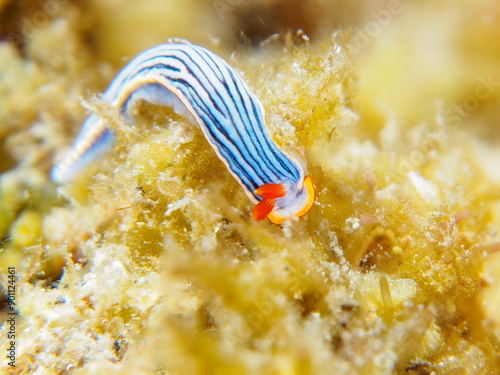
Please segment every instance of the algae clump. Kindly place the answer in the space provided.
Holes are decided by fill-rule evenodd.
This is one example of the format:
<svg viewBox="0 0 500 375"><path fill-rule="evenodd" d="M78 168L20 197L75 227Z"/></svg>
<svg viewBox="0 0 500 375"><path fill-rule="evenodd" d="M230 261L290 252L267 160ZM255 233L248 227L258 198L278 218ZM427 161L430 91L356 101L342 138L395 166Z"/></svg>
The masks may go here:
<svg viewBox="0 0 500 375"><path fill-rule="evenodd" d="M89 4L88 9L71 4L60 7L60 15L30 36L22 48L0 42L1 92L9 94L0 98L0 137L3 141L0 184L0 232L3 237L0 269L16 266L18 326L16 370L1 362L4 373L50 373L273 374L482 374L497 373L498 331L484 306L483 261L497 250L492 228L498 223L498 185L483 165L482 152L493 155L473 126L480 123L482 133L495 132L483 123L498 120L498 113L481 108L463 119L463 127L452 127L443 120L445 111L427 106L420 113L403 94L395 69L398 61L413 66L395 45L394 40L416 38L410 12L401 14L365 51L353 50L347 31L309 39L303 32L272 36L258 48L232 47L224 39L212 42L190 29L194 40L217 52L238 70L264 105L271 134L279 145L303 161L317 188L317 203L305 217L281 226L249 220L250 202L196 127L166 108L140 103L129 124L95 95L111 80L126 46L103 51L102 42L88 42L103 32L109 38L123 30L124 19L134 25L134 11L98 22L116 3ZM66 186L57 187L48 180L49 168L72 140L86 114L84 106L103 117L117 136L113 151L99 164ZM457 13L445 23L430 22L433 32L456 31L464 22ZM433 90L430 80L410 80L420 99ZM453 81L437 96L455 101ZM187 1L185 11L195 13L197 2ZM144 27L145 6L135 23ZM378 50L395 60L376 59ZM463 86L465 98L474 88L474 84ZM495 30L486 28L477 35L494 35ZM242 5L230 17L250 10ZM142 45L140 34L131 45ZM458 65L457 72L467 71L466 65ZM2 325L0 333L5 338L7 325ZM154 33L146 27L143 36Z"/></svg>

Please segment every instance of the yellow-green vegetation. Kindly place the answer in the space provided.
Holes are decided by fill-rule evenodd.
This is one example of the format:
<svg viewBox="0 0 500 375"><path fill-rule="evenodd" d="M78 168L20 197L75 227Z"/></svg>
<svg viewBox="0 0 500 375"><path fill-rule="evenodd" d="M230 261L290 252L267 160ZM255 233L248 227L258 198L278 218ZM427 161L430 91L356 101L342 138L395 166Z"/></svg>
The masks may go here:
<svg viewBox="0 0 500 375"><path fill-rule="evenodd" d="M204 21L212 33L186 26L186 14L198 19L197 9L210 10L212 2L186 1L173 12L164 2L149 0L137 11L118 1L91 1L85 8L59 1L58 15L29 35L23 47L0 42L0 219L2 284L6 285L6 268L17 267L17 357L15 370L2 359L1 372L15 374L499 374L499 240L495 233L500 227L498 103L500 99L499 4L484 0L481 6L464 2L406 3L364 46L355 45L356 33L373 20L369 8L354 29L308 37L299 32L270 37L258 48L234 47L225 38L210 41L224 26L214 14ZM272 135L283 148L304 161L316 187L317 203L305 217L281 226L249 220L250 202L196 127L166 108L140 103L135 111L133 124L122 121L114 108L100 102L97 94L111 80L124 54L134 54L162 40L148 39L156 27L146 21L149 13L155 20L164 15L163 31L171 36L187 36L220 54L239 71L263 103ZM48 170L72 140L86 114L85 106L104 118L118 137L110 155L67 185L58 187L49 181ZM114 46L116 35L130 36L130 45ZM232 6L233 22L247 7ZM114 18L105 16L120 4L124 9ZM280 1L259 1L263 11ZM0 341L2 357L10 344ZM6 337L7 325L1 326L0 337Z"/></svg>

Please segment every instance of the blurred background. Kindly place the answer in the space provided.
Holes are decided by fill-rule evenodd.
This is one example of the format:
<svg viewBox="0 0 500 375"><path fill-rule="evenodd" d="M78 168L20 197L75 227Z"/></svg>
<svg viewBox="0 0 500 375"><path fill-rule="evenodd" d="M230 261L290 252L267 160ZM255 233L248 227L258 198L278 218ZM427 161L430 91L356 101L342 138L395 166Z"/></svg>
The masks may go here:
<svg viewBox="0 0 500 375"><path fill-rule="evenodd" d="M47 175L57 148L76 134L83 112L79 98L91 92L102 92L120 67L140 51L174 37L205 46L228 59L234 51L256 51L277 41L284 47L308 43L314 45L327 40L334 41L347 50L355 68L358 82L353 109L359 120L341 133L343 137L372 142L377 148L404 154L409 166L417 167L433 149L432 145L419 143L425 133L432 131L438 142L456 133L461 134L453 148L470 156L482 176L477 185L484 199L483 204L488 213L490 232L484 243L488 256L483 274L483 295L487 317L496 327L500 326L500 127L500 2L496 0L351 0L60 0L0 0L0 174L0 265L19 263L24 249L38 243L42 219L55 200L53 188L47 185ZM43 278L58 279L62 272L63 258L51 257L46 264ZM56 119L63 124L55 131L39 125ZM58 100L69 96L70 103L63 112L57 106ZM21 179L15 178L18 169L33 172Z"/></svg>

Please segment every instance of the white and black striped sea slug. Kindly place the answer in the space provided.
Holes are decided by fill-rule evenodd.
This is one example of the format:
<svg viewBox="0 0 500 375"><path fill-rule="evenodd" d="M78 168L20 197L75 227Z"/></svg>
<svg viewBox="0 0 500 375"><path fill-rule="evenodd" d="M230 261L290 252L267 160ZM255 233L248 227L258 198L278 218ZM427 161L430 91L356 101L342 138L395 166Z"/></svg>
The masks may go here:
<svg viewBox="0 0 500 375"><path fill-rule="evenodd" d="M174 111L198 124L210 145L256 206L252 210L252 217L260 221L267 217L274 223L279 224L290 218L304 216L314 204L314 188L310 176L305 176L302 168L296 160L277 146L268 133L263 106L241 78L224 60L202 47L186 43L167 43L148 49L137 56L122 69L105 92L101 100L118 107L122 116L129 121L128 111L132 103L140 100L172 107ZM86 120L66 157L51 170L52 179L59 183L69 180L88 164L99 157L109 149L114 137L102 119L92 113Z"/></svg>

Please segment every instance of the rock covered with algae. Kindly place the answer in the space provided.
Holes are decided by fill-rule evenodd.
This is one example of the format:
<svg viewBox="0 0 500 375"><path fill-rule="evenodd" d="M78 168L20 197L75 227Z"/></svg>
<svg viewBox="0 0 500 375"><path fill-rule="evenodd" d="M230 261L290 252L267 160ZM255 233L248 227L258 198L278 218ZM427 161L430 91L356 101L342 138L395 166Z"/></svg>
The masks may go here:
<svg viewBox="0 0 500 375"><path fill-rule="evenodd" d="M487 374L497 372L498 328L484 301L499 301L484 285L495 285L494 260L485 281L482 262L496 249L491 232L498 223L498 182L482 160L494 154L496 132L488 124L499 119L498 112L488 110L489 101L499 101L496 90L472 113L449 112L446 104L472 95L478 84L471 73L457 85L453 79L437 85L439 77L462 76L470 67L466 59L444 76L454 56L496 36L495 26L470 26L464 46L436 40L448 47L426 79L409 75L420 57L429 52L424 35L414 36L419 12L426 15L435 9L410 6L367 47L354 44L357 39L342 31L310 42L301 33L268 38L258 50L236 49L205 43L237 69L263 103L274 140L305 163L317 189L317 203L304 218L279 226L249 220L250 202L196 127L166 108L141 103L135 110L133 123L123 123L116 111L91 94L103 89L117 70L102 60L117 62L125 52L119 48L104 51L99 41L92 52L84 38L97 23L108 39L123 30L124 19L139 28L144 15L129 9L114 20L97 21L111 1L92 7L95 20L75 5L62 6L58 17L29 36L21 54L12 44L0 43L1 67L0 136L3 141L0 184L0 231L5 239L0 259L3 276L8 266L16 266L18 326L16 369L1 361L4 373L161 374ZM118 137L114 149L102 162L67 186L56 187L47 180L52 160L73 137L86 114L84 106L103 116ZM428 17L428 35L455 35L465 21L454 12L445 19ZM397 39L422 41L407 52L394 46ZM436 107L423 99L431 93L436 96ZM186 2L186 12L195 13L193 2ZM242 5L230 17L250 10ZM493 55L489 69L498 73ZM449 123L459 115L460 127ZM5 338L8 326L3 324L0 333ZM139 36L130 43L141 45Z"/></svg>

